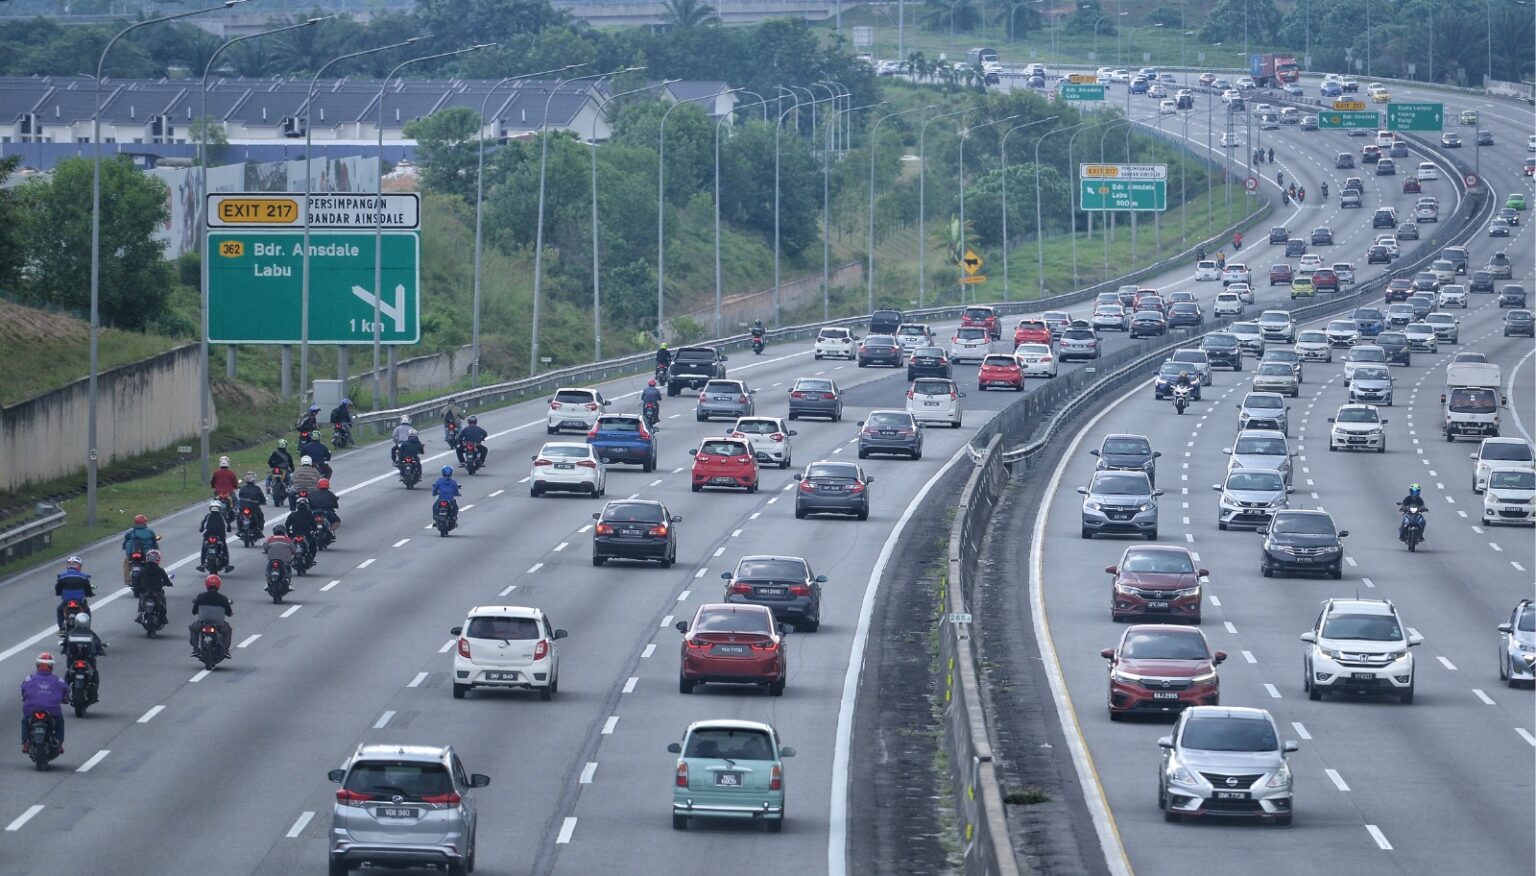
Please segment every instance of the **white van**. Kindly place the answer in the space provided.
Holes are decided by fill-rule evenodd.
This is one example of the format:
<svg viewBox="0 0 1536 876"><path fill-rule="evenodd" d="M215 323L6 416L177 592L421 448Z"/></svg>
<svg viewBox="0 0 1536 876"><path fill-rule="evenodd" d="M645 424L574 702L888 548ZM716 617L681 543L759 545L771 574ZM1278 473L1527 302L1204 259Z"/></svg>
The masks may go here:
<svg viewBox="0 0 1536 876"><path fill-rule="evenodd" d="M1532 152L1536 152L1536 135L1529 135L1527 143L1527 151Z"/></svg>
<svg viewBox="0 0 1536 876"><path fill-rule="evenodd" d="M1299 109L1295 107L1283 107L1280 111L1280 120L1283 125L1296 125L1300 123L1301 117Z"/></svg>

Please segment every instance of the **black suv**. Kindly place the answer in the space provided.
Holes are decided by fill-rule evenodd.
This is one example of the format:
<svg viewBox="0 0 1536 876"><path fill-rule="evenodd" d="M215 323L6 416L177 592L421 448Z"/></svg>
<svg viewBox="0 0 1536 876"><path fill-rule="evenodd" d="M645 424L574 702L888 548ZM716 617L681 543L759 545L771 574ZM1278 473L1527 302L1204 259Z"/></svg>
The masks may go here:
<svg viewBox="0 0 1536 876"><path fill-rule="evenodd" d="M1273 577L1277 573L1323 573L1336 580L1342 578L1342 547L1340 539L1349 535L1348 530L1336 530L1332 518L1326 512L1313 510L1281 510L1276 513L1269 525L1258 529L1264 537L1261 549L1261 572L1264 577Z"/></svg>
<svg viewBox="0 0 1536 876"><path fill-rule="evenodd" d="M894 335L905 319L902 311L891 309L882 309L873 312L869 322L869 334L888 335Z"/></svg>
<svg viewBox="0 0 1536 876"><path fill-rule="evenodd" d="M682 347L675 351L668 371L667 384L667 396L677 396L682 388L699 389L713 379L723 379L727 377L724 363L728 358L711 347Z"/></svg>
<svg viewBox="0 0 1536 876"><path fill-rule="evenodd" d="M1200 349L1206 353L1208 362L1211 368L1222 367L1229 368L1236 372L1243 371L1243 355L1237 336L1222 332L1208 335L1201 342Z"/></svg>
<svg viewBox="0 0 1536 876"><path fill-rule="evenodd" d="M1380 208L1373 214L1372 223L1372 228L1395 228L1397 225L1397 219L1395 213L1389 208Z"/></svg>
<svg viewBox="0 0 1536 876"><path fill-rule="evenodd" d="M1468 288L1469 293L1485 293L1492 294L1495 290L1495 285L1492 273L1484 270L1480 270L1471 273L1469 277Z"/></svg>
<svg viewBox="0 0 1536 876"><path fill-rule="evenodd" d="M1284 226L1274 226L1269 231L1268 243L1273 244L1285 244L1289 238L1289 234L1288 229Z"/></svg>

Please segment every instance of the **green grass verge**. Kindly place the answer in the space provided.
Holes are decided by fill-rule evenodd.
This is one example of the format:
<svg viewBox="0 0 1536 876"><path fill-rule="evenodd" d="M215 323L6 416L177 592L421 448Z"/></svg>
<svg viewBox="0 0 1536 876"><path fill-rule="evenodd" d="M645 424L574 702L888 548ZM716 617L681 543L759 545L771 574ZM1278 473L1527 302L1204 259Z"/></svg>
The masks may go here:
<svg viewBox="0 0 1536 876"><path fill-rule="evenodd" d="M50 390L63 387L89 374L88 326L81 321L79 337L58 338L39 349L30 339L24 344L30 355L6 355L6 378L0 382L0 405L13 405ZM98 355L100 367L104 370L140 361L170 350L187 341L161 336L105 329L99 335Z"/></svg>

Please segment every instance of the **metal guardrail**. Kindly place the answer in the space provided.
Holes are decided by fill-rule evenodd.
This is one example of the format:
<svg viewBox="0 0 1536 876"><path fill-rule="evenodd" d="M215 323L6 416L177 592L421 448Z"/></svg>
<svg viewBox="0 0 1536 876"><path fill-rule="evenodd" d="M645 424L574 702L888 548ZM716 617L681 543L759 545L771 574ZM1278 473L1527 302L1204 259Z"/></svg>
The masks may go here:
<svg viewBox="0 0 1536 876"><path fill-rule="evenodd" d="M37 516L28 522L4 531L0 531L0 566L9 563L50 547L52 543L52 532L65 524L66 512L54 504L39 504L37 510Z"/></svg>

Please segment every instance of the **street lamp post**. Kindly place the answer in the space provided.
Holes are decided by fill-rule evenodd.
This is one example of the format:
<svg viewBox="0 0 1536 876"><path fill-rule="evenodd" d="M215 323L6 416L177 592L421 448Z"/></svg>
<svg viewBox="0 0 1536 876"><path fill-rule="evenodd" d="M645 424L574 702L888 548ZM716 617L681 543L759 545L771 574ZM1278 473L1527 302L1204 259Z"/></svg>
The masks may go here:
<svg viewBox="0 0 1536 876"><path fill-rule="evenodd" d="M1079 193L1079 184L1074 184L1069 190L1069 206L1071 215L1070 236L1071 241L1074 285L1079 285L1079 274L1075 222ZM1069 179L1076 183L1075 175L1075 167L1072 157L1076 138L1089 130L1113 123L1112 119L1107 121L1090 124L1083 122L1064 130L1080 129L1069 138L1067 171ZM1043 272L1043 241L1038 244L1040 265ZM1092 218L1090 214L1089 219L1090 238L1092 227ZM1101 229L1101 234L1105 234L1105 229Z"/></svg>
<svg viewBox="0 0 1536 876"><path fill-rule="evenodd" d="M593 307L594 361L602 361L600 277L600 257L597 188L597 152L596 129L601 113L594 113L591 137L589 141L591 178L591 224L593 267ZM680 80L668 79L660 82L614 94L609 97L609 104L620 97L664 87Z"/></svg>
<svg viewBox="0 0 1536 876"><path fill-rule="evenodd" d="M780 112L776 120L774 134L775 155L774 170L774 288L773 292L774 322L775 326L779 325L781 313L780 233L780 136L783 124L787 116L798 109L800 95L791 87L777 86L779 94L775 97L782 103L782 92L789 92L794 102L790 108Z"/></svg>
<svg viewBox="0 0 1536 876"><path fill-rule="evenodd" d="M665 124L671 112L689 101L678 100L663 112L659 128L658 161L657 244L658 257L657 308L657 336L658 342L665 338L664 327L664 287L665 271L664 248L664 206L665 184ZM741 89L722 89L704 99L712 101L724 95L733 93Z"/></svg>
<svg viewBox="0 0 1536 876"><path fill-rule="evenodd" d="M960 255L963 257L967 244L965 225L965 178L964 151L965 143L971 131L977 130L1017 119L1020 115L1014 114L977 125L964 128L960 130L959 155L959 241ZM965 290L961 288L961 302L965 301ZM1006 165L1003 172L1006 180Z"/></svg>
<svg viewBox="0 0 1536 876"><path fill-rule="evenodd" d="M1012 127L1005 132L1000 139L999 157L1002 174L1002 223L1004 286L1004 302L1010 300L1009 281L1009 239L1007 225L1008 216L1007 193L1008 164L1006 154L1006 142L1008 137L1016 131L1056 120L1060 116L1052 116ZM1038 139L1037 142L1036 158L1037 186L1037 207L1039 203L1038 192ZM1041 212L1037 209L1037 239L1040 235Z"/></svg>
<svg viewBox="0 0 1536 876"><path fill-rule="evenodd" d="M829 195L829 158L824 152L823 159L823 200L822 223L823 249L823 321L830 319L830 297L829 244L830 232ZM847 107L835 112L828 127L828 141L832 139L838 120L841 115L885 105L891 101L887 100L856 107ZM832 147L829 141L828 148Z"/></svg>
<svg viewBox="0 0 1536 876"><path fill-rule="evenodd" d="M925 252L927 247L926 232L925 182L926 176L926 128L934 122L967 113L969 108L935 116L925 121L920 129L919 188L919 308L926 304Z"/></svg>
<svg viewBox="0 0 1536 876"><path fill-rule="evenodd" d="M457 56L491 46L490 42L450 51L435 53L406 60L395 66L381 82L377 99L376 133L377 137L376 173L376 197L374 231L375 263L373 290L373 341L372 408L377 411L381 406L381 351L382 343L381 306L384 295L382 284L382 230L384 211L382 186L384 177L383 164L383 145L384 103L388 84L403 67L427 61Z"/></svg>
<svg viewBox="0 0 1536 876"><path fill-rule="evenodd" d="M101 83L106 59L111 49L122 37L139 28L230 8L247 0L227 0L219 5L181 12L136 22L116 33L105 45L99 58L95 76L92 127L92 137L94 150L92 192L88 398L87 444L87 525L92 527L96 524L97 482L99 456L97 443L99 346L99 301L101 258L100 232L101 168ZM200 430L203 437L203 467L207 469L209 422L206 412ZM203 340L206 344L206 316Z"/></svg>
<svg viewBox="0 0 1536 876"><path fill-rule="evenodd" d="M742 88L743 93L750 93L759 98L755 103L734 106L716 121L714 135L714 266L715 286L714 337L723 337L722 298L722 289L723 283L721 253L720 165L720 138L722 125L731 118L736 111L762 104L765 110L768 101L755 93Z"/></svg>
<svg viewBox="0 0 1536 876"><path fill-rule="evenodd" d="M875 227L875 164L877 145L876 134L881 123L888 119L914 112L932 110L936 105L927 105L884 115L877 119L871 128L869 138L870 160L868 221L867 263L866 278L868 310L873 311Z"/></svg>

